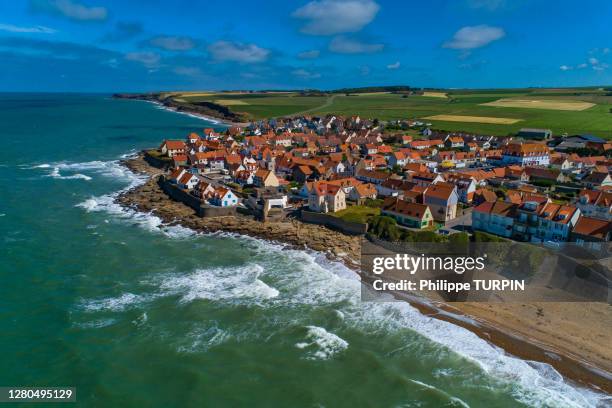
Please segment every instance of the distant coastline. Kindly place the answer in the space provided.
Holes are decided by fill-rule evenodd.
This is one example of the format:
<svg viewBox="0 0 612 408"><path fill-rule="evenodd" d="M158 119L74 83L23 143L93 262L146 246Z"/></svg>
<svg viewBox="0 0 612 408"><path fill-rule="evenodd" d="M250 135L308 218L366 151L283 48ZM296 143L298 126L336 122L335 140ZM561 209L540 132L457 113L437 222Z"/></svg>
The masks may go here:
<svg viewBox="0 0 612 408"><path fill-rule="evenodd" d="M242 126L246 125L242 118L222 106L210 103L205 105L182 104L176 101L172 98L161 93L143 93L139 94L121 93L112 94L112 98L121 99L140 100L150 102L174 112L188 114L213 122L221 123L230 126Z"/></svg>

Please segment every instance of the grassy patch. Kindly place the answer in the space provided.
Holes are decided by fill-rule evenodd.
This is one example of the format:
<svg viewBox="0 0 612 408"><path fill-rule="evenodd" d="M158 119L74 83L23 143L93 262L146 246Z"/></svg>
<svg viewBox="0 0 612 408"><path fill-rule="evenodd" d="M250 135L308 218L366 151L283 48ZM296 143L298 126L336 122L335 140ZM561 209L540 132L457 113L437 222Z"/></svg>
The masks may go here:
<svg viewBox="0 0 612 408"><path fill-rule="evenodd" d="M343 210L339 211L335 213L331 213L331 215L338 217L348 222L366 223L372 218L376 216L380 215L380 209L366 206L351 206Z"/></svg>

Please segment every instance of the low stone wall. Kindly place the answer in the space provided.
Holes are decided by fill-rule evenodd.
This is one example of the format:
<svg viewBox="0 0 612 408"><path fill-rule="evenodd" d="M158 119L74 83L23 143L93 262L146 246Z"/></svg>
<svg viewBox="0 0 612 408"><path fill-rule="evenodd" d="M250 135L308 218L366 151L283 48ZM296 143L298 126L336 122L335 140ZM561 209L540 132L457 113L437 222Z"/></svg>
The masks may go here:
<svg viewBox="0 0 612 408"><path fill-rule="evenodd" d="M157 168L164 169L170 166L172 163L171 161L167 161L151 156L148 152L144 152L144 160L152 166Z"/></svg>
<svg viewBox="0 0 612 408"><path fill-rule="evenodd" d="M364 235L367 231L368 225L363 223L350 222L342 220L341 218L336 217L327 214L308 211L302 209L301 212L300 217L303 222L321 225L323 225L329 228L334 229L349 235Z"/></svg>
<svg viewBox="0 0 612 408"><path fill-rule="evenodd" d="M228 207L221 207L211 206L204 203L200 200L174 184L167 182L163 176L159 176L158 183L164 192L169 196L176 201L182 202L195 210L197 215L201 217L211 217L234 216L236 215L236 206Z"/></svg>

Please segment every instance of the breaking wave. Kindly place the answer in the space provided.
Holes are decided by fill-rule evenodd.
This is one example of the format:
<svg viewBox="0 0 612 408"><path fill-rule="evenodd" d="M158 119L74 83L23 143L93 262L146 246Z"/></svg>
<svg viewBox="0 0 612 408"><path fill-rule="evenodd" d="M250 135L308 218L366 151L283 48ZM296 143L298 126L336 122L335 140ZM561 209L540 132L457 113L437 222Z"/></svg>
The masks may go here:
<svg viewBox="0 0 612 408"><path fill-rule="evenodd" d="M307 326L306 341L295 344L298 349L305 349L308 351L307 358L311 359L328 360L336 354L346 349L349 345L349 343L335 334L328 331L324 328L316 326Z"/></svg>

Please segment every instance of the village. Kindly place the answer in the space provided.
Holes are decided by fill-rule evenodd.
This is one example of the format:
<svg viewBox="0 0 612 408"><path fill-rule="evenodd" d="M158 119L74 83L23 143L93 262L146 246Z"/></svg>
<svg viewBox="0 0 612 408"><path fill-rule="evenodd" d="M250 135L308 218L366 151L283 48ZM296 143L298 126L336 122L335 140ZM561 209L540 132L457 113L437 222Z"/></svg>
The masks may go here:
<svg viewBox="0 0 612 408"><path fill-rule="evenodd" d="M157 150L148 151L145 158L152 164L168 169L163 178L166 192L199 210L201 216L231 216L239 212L254 214L262 221L298 218L305 222L321 224L348 234L370 233L387 240L442 241L457 236L478 236L484 240L506 239L551 245L568 242L599 250L604 242L610 241L612 214L612 178L610 174L612 144L594 135L553 135L549 129L524 129L512 136L490 136L432 130L427 123L408 121L384 123L355 116L347 118L329 115L325 117L302 117L256 121L244 127L233 126L220 132L211 128L187 135L185 140L164 140Z"/></svg>

